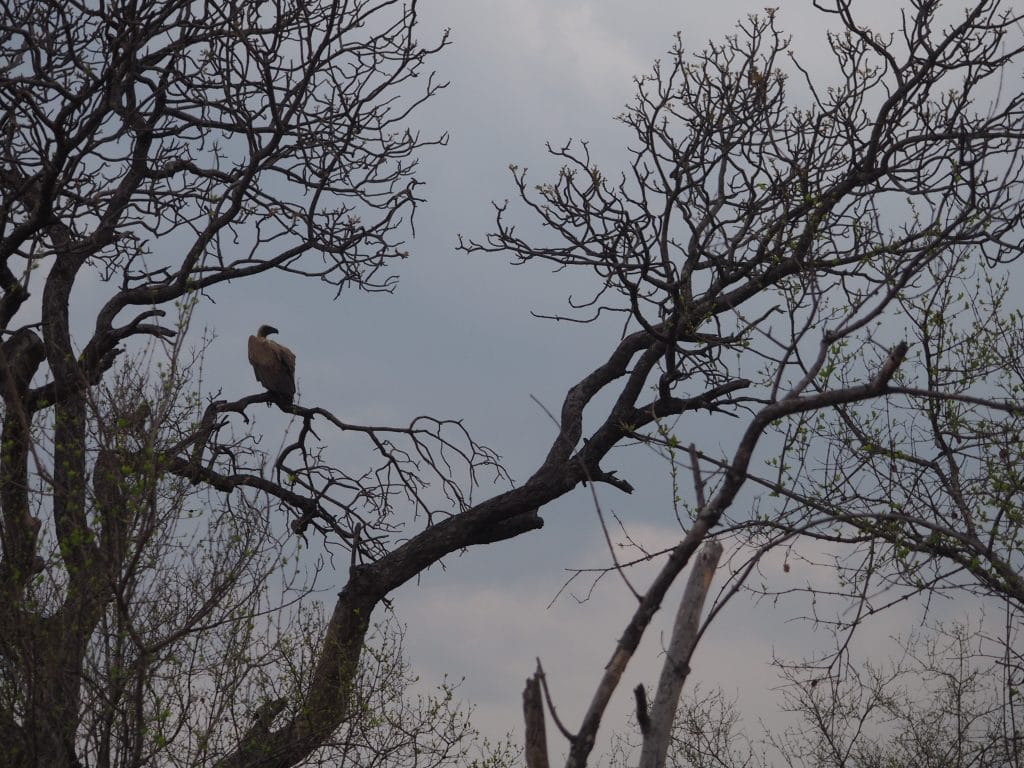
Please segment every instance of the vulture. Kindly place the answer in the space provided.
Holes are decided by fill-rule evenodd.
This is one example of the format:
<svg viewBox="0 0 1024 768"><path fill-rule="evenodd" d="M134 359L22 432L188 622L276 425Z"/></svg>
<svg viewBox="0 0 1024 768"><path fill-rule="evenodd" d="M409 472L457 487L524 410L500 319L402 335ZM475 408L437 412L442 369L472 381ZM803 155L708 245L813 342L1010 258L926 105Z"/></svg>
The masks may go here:
<svg viewBox="0 0 1024 768"><path fill-rule="evenodd" d="M260 325L256 335L248 338L248 357L257 379L273 397L273 401L281 407L292 405L295 392L295 355L291 350L267 338L268 335L278 332L276 328L268 325Z"/></svg>

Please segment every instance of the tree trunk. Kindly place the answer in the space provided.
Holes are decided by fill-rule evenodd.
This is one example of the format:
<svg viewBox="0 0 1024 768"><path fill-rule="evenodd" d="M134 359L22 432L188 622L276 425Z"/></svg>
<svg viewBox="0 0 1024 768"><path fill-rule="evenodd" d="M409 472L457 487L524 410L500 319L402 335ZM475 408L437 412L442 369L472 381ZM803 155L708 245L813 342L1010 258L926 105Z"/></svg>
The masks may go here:
<svg viewBox="0 0 1024 768"><path fill-rule="evenodd" d="M696 559L680 603L654 701L651 709L648 729L644 736L639 768L664 768L671 730L683 684L689 671L689 661L696 643L703 605L723 549L719 542L711 541L706 544Z"/></svg>

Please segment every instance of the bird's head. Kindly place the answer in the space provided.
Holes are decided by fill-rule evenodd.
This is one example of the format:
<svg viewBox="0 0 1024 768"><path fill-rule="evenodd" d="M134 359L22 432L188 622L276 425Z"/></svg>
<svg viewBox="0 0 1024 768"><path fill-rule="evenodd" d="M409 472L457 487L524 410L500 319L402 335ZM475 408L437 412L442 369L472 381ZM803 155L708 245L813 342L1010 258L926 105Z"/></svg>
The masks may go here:
<svg viewBox="0 0 1024 768"><path fill-rule="evenodd" d="M271 334L278 333L278 329L272 326L268 325L261 325L257 332L257 336L263 338Z"/></svg>

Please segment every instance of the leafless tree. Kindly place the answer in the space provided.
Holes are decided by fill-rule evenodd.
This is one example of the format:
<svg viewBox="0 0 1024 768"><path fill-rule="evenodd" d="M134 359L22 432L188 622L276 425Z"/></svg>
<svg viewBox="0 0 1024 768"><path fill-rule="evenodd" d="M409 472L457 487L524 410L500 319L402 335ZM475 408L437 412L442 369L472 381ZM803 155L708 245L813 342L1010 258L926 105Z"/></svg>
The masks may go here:
<svg viewBox="0 0 1024 768"><path fill-rule="evenodd" d="M778 765L793 768L883 768L890 766L1009 768L1021 765L1024 738L1019 731L1020 701L1006 693L1016 671L1007 667L998 651L1003 639L988 637L982 631L958 624L915 630L903 638L892 659L863 660L850 665L843 679L822 680L814 675L815 663L776 660L782 683L782 713L756 726L753 715L718 689L707 691L696 688L683 698L672 732L669 764L683 768L746 768ZM616 739L612 765L627 766L636 748L625 734Z"/></svg>
<svg viewBox="0 0 1024 768"><path fill-rule="evenodd" d="M781 665L785 682L783 707L798 717L797 723L780 733L767 735L768 742L788 765L846 766L853 768L879 768L892 765L962 768L1015 767L1022 765L1024 737L1020 732L1021 702L1008 694L1010 683L1018 673L999 650L1002 641L961 624L915 631L902 640L901 655L887 662L867 660L848 669L849 674L822 681L799 662Z"/></svg>
<svg viewBox="0 0 1024 768"><path fill-rule="evenodd" d="M296 532L318 528L350 546L354 562L380 554L396 496L423 511L422 488L435 478L464 506L454 473L493 463L494 456L468 440L457 423L425 419L391 430L343 423L316 408L302 412L306 427L269 474L256 436L230 422L269 396L200 403L199 363L188 356L185 333L191 308L223 283L274 271L370 291L390 289L407 224L418 202L417 152L445 139L421 137L408 122L412 110L443 87L426 66L445 38L424 46L416 38L417 4L393 2L18 2L0 8L3 63L0 75L0 290L3 447L0 456L3 560L0 564L0 751L4 765L256 764L255 754L274 764L295 764L325 745L343 722L356 723L354 682L370 612L355 617L358 639L323 641L328 629L291 612L311 583L283 564L291 546L270 523L288 509ZM381 460L352 477L323 465L314 439L314 417L364 437ZM101 287L93 323L72 322L70 304L86 284ZM303 655L303 629L320 655ZM266 744L271 732L288 734L276 747Z"/></svg>
<svg viewBox="0 0 1024 768"><path fill-rule="evenodd" d="M637 97L620 119L633 132L632 161L621 175L604 170L584 142L550 149L562 168L553 182L535 185L518 166L512 169L521 202L544 225L544 238L522 235L511 204L498 205L496 232L463 247L593 272L593 292L558 318L587 323L622 316L623 338L614 356L569 392L562 410L563 442L575 446L582 434L564 429L611 377L625 377L609 413L571 456L595 480L622 483L599 468L612 447L627 439L658 447L672 463L683 535L674 548L636 555L665 561L619 639L579 730L571 732L569 766L585 765L606 704L654 611L704 538L734 536L748 560L734 571L725 598L743 590L765 553L806 536L833 545L843 596L856 604L833 621L851 633L870 614L919 592L964 588L1021 602L1019 441L1021 321L1006 292L1007 266L1022 253L1024 101L1019 86L1023 39L1021 14L1008 3L975 2L956 9L924 1L906 3L896 34L868 29L847 0L814 3L830 26L831 62L802 66L773 9L744 20L727 40L690 55L681 44L638 83ZM710 419L741 418L736 445L722 450L723 432L704 442ZM693 477L692 490L684 492L681 477ZM752 493L735 507L741 487Z"/></svg>
<svg viewBox="0 0 1024 768"><path fill-rule="evenodd" d="M441 87L426 67L433 48L416 42L416 2L77 3L36 1L4 5L0 25L6 57L0 79L3 205L0 209L0 369L4 409L0 493L3 510L0 748L14 765L171 764L286 766L317 760L359 716L355 682L372 617L393 590L451 553L541 528L540 508L588 481L628 492L633 486L609 467L615 446L639 441L674 454L697 437L690 424L709 415L742 419L738 440L726 455L696 445L690 453L695 488L680 541L662 554L665 567L639 598L581 726L571 732L569 766L586 764L608 700L664 595L703 541L725 525L750 531L727 516L743 488L761 485L754 454L765 433L830 413L845 419L859 403L905 402L916 409L985 405L984 418L1002 423L1020 413L1013 396L991 397L983 369L961 388L942 378L913 383L922 344L897 322L949 281L951 265L997 266L1020 255L1022 95L1000 84L1019 67L1021 22L1010 3L979 0L946 20L935 2L912 3L899 36L882 37L859 24L845 0L825 8L838 80L827 89L792 59L773 12L746 20L727 41L692 56L679 47L645 79L622 121L634 132L633 163L615 180L598 169L584 144L554 149L563 172L535 192L522 169L513 172L522 200L553 236L545 243L522 240L501 205L495 234L464 247L590 270L595 279L593 299L573 308L575 320L619 312L624 330L604 361L569 388L557 416L559 429L533 474L519 485L482 501L472 496L480 472L501 477L496 455L471 439L459 422L419 417L403 428L352 424L317 406L283 405L299 424L293 441L269 457L245 427L248 409L273 397L196 401L181 339L189 309L227 281L280 271L345 287L387 291L417 197L416 155L428 143L408 125L414 107ZM295 535L316 532L351 551L350 574L323 626L308 625L309 652L289 658L286 643L259 654L280 607L265 603L277 556L265 522L270 509L288 511ZM908 536L891 510L860 509L847 516L807 504L864 540L895 544ZM362 437L377 462L352 472L327 461L325 432ZM169 350L169 368L131 384L140 365L115 365L118 353L148 339ZM72 291L90 280L106 292L89 327L70 323ZM973 583L1020 598L998 560L985 560ZM962 552L917 546L935 562L962 565ZM151 401L129 409L118 375ZM811 527L783 518L786 537ZM789 504L812 495L792 485ZM223 665L232 656L266 664ZM592 414L595 398L613 405Z"/></svg>

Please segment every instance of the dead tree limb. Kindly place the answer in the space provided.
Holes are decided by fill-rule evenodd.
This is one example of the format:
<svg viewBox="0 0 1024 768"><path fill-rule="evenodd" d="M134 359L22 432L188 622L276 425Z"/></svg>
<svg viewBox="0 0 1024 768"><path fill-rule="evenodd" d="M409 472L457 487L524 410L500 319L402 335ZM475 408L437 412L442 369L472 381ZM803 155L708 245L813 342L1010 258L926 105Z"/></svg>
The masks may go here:
<svg viewBox="0 0 1024 768"><path fill-rule="evenodd" d="M723 550L722 545L715 540L705 544L696 559L680 603L654 701L650 711L649 722L644 735L639 768L664 768L671 730L683 684L689 672L689 660L694 649L700 627L700 619L704 602Z"/></svg>
<svg viewBox="0 0 1024 768"><path fill-rule="evenodd" d="M546 739L543 699L541 689L541 682L542 672L538 663L538 670L533 676L527 679L526 686L523 692L523 702L525 725L525 757L527 768L549 768Z"/></svg>

